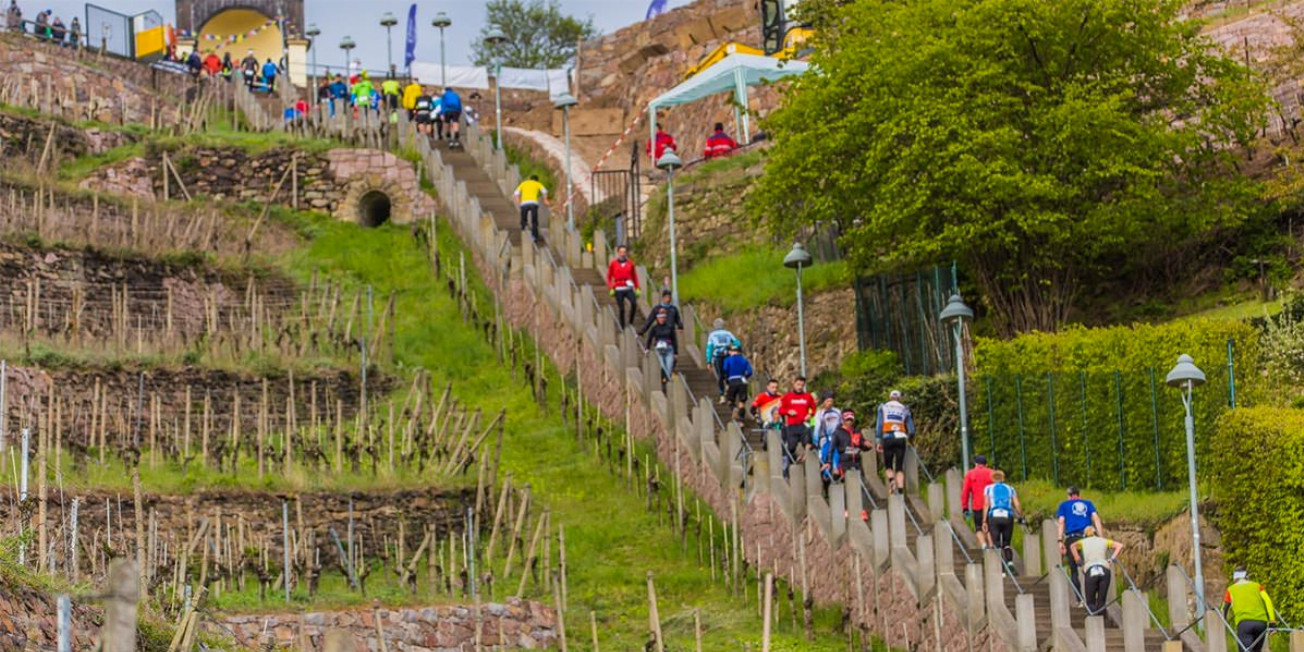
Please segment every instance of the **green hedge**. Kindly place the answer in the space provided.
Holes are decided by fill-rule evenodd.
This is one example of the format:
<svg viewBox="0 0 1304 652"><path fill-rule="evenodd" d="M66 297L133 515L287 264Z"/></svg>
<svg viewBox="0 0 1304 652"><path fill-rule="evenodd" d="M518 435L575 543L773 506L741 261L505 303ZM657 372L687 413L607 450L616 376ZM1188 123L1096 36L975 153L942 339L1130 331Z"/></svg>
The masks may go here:
<svg viewBox="0 0 1304 652"><path fill-rule="evenodd" d="M1258 391L1260 359L1257 332L1247 323L1217 320L1189 320L1167 324L1095 329L1073 327L1056 334L1032 333L1005 342L980 338L975 345L976 376L969 388L974 451L985 453L1014 479L1045 478L1062 485L1075 484L1106 489L1167 489L1185 483L1185 441L1180 393L1163 382L1179 353L1190 353L1208 376L1208 383L1196 392L1197 455L1207 454L1214 421L1231 406L1232 385L1229 379L1228 342L1234 343L1236 405L1248 404Z"/></svg>
<svg viewBox="0 0 1304 652"><path fill-rule="evenodd" d="M1228 564L1245 563L1256 579L1267 586L1279 609L1291 623L1304 619L1304 603L1290 597L1304 594L1304 558L1299 553L1304 547L1304 446L1304 411L1283 408L1250 408L1229 411L1219 418L1216 430L1223 435L1213 439L1211 462L1202 467L1213 477L1213 493L1218 505L1215 520L1221 531L1223 548Z"/></svg>

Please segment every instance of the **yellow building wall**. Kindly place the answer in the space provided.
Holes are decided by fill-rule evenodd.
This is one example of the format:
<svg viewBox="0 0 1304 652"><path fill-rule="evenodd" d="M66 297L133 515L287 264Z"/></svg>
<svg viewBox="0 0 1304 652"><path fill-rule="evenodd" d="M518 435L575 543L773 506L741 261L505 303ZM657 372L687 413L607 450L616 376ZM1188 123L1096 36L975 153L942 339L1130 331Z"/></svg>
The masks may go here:
<svg viewBox="0 0 1304 652"><path fill-rule="evenodd" d="M202 57L211 51L221 57L228 52L237 64L252 50L261 64L269 59L279 63L283 55L283 40L281 31L275 23L267 24L272 19L257 11L246 9L229 9L216 14L199 31L198 47ZM228 42L231 35L241 35L237 42ZM252 31L257 32L252 36L247 35Z"/></svg>

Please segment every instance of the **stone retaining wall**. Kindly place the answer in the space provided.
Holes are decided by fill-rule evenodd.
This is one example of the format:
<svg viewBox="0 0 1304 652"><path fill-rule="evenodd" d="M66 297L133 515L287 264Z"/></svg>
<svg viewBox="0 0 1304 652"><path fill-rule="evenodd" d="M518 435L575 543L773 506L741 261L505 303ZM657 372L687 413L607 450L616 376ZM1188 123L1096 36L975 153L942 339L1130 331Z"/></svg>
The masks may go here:
<svg viewBox="0 0 1304 652"><path fill-rule="evenodd" d="M0 650L55 650L58 636L56 599L52 595L29 588L17 583L0 581ZM103 617L100 609L86 606L75 601L73 605L73 650L88 650L97 649L99 632L99 620Z"/></svg>
<svg viewBox="0 0 1304 652"><path fill-rule="evenodd" d="M255 153L236 147L193 147L167 153L190 196L207 196L219 199L294 206L296 193L298 208L331 213L343 220L359 221L359 201L368 191L384 192L391 200L391 221L402 224L427 216L434 210L434 201L422 191L413 164L390 153L376 150L339 148L322 153L305 152L286 146ZM162 151L152 151L142 158L134 158L112 167L100 170L81 183L84 188L127 193L152 199L163 197ZM167 194L172 199L183 197L183 189L171 178ZM286 176L292 164L297 173Z"/></svg>
<svg viewBox="0 0 1304 652"><path fill-rule="evenodd" d="M409 652L459 652L476 647L476 608L471 606L437 606L418 609L385 609L306 613L301 615L248 615L226 616L221 627L205 624L207 631L233 634L238 643L252 649L320 650L328 632L342 633L355 642L351 652L372 652L381 649ZM540 649L554 646L556 642L556 618L553 610L537 602L509 599L505 604L493 603L482 605L479 645L487 649ZM378 631L383 633L384 648L377 644Z"/></svg>

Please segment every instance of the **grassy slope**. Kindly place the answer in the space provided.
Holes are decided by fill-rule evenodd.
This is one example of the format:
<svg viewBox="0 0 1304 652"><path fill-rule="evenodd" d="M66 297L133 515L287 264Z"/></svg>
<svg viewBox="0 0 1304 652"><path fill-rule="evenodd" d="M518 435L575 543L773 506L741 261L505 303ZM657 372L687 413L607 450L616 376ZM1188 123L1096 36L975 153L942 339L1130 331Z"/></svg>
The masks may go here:
<svg viewBox="0 0 1304 652"><path fill-rule="evenodd" d="M681 298L686 303L706 302L718 307L727 315L768 306L788 307L794 305L796 300L796 277L794 271L783 266L782 261L788 250L752 247L736 254L711 258L681 275L679 279ZM840 261L830 264L817 264L803 271L803 291L812 293L849 286L850 278L846 262Z"/></svg>
<svg viewBox="0 0 1304 652"><path fill-rule="evenodd" d="M518 483L530 482L535 493L551 508L553 523L566 526L570 595L569 621L573 640L580 641L589 609L598 612L603 646L612 649L630 649L643 645L647 621L645 572L654 571L664 629L674 649L687 647L692 641L692 609L701 608L707 649L736 649L742 641L758 648L761 629L753 598L747 609L729 597L724 587L711 581L709 570L698 565L695 553L684 555L671 529L658 524L656 516L645 511L642 500L625 490L620 480L606 471L589 448L582 448L556 419L536 406L524 385L496 360L492 348L461 320L449 295L431 281L424 255L414 246L406 228L390 226L372 230L318 218L305 224L312 243L296 254L290 266L305 279L314 269L373 284L378 295L399 294L394 363L403 368L421 367L431 371L437 384L452 379L457 397L492 413L505 407L508 415L502 465ZM829 635L810 645L787 631L786 618L775 649L834 649L843 644ZM457 242L441 227L441 248L448 260L456 260ZM827 633L838 623L834 614L822 613L816 626Z"/></svg>

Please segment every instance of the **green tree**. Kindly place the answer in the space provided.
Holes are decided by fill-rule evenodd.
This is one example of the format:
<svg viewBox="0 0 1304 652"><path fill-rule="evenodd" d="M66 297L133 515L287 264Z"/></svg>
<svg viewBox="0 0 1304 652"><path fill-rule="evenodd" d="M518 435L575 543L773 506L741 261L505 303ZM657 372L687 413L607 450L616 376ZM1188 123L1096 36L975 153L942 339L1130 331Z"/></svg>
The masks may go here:
<svg viewBox="0 0 1304 652"><path fill-rule="evenodd" d="M1194 22L1178 20L1183 0L865 0L844 5L827 1L815 7L825 15L804 17L821 26L813 61L818 72L798 79L765 125L775 142L760 189L752 197L753 212L781 232L791 233L814 222L839 224L849 253L865 272L904 269L956 259L975 283L1000 333L1054 329L1066 321L1075 297L1133 260L1153 260L1177 244L1200 240L1219 228L1237 225L1254 206L1256 187L1234 171L1239 147L1251 141L1268 101L1261 85L1245 67L1216 51Z"/></svg>
<svg viewBox="0 0 1304 652"><path fill-rule="evenodd" d="M598 32L591 19L582 20L563 14L557 0L490 0L486 4L487 21L472 47L474 64L478 66L488 65L495 54L499 55L503 66L522 68L557 68L574 58L578 42L597 36ZM497 26L508 39L493 52L483 41L491 26Z"/></svg>

